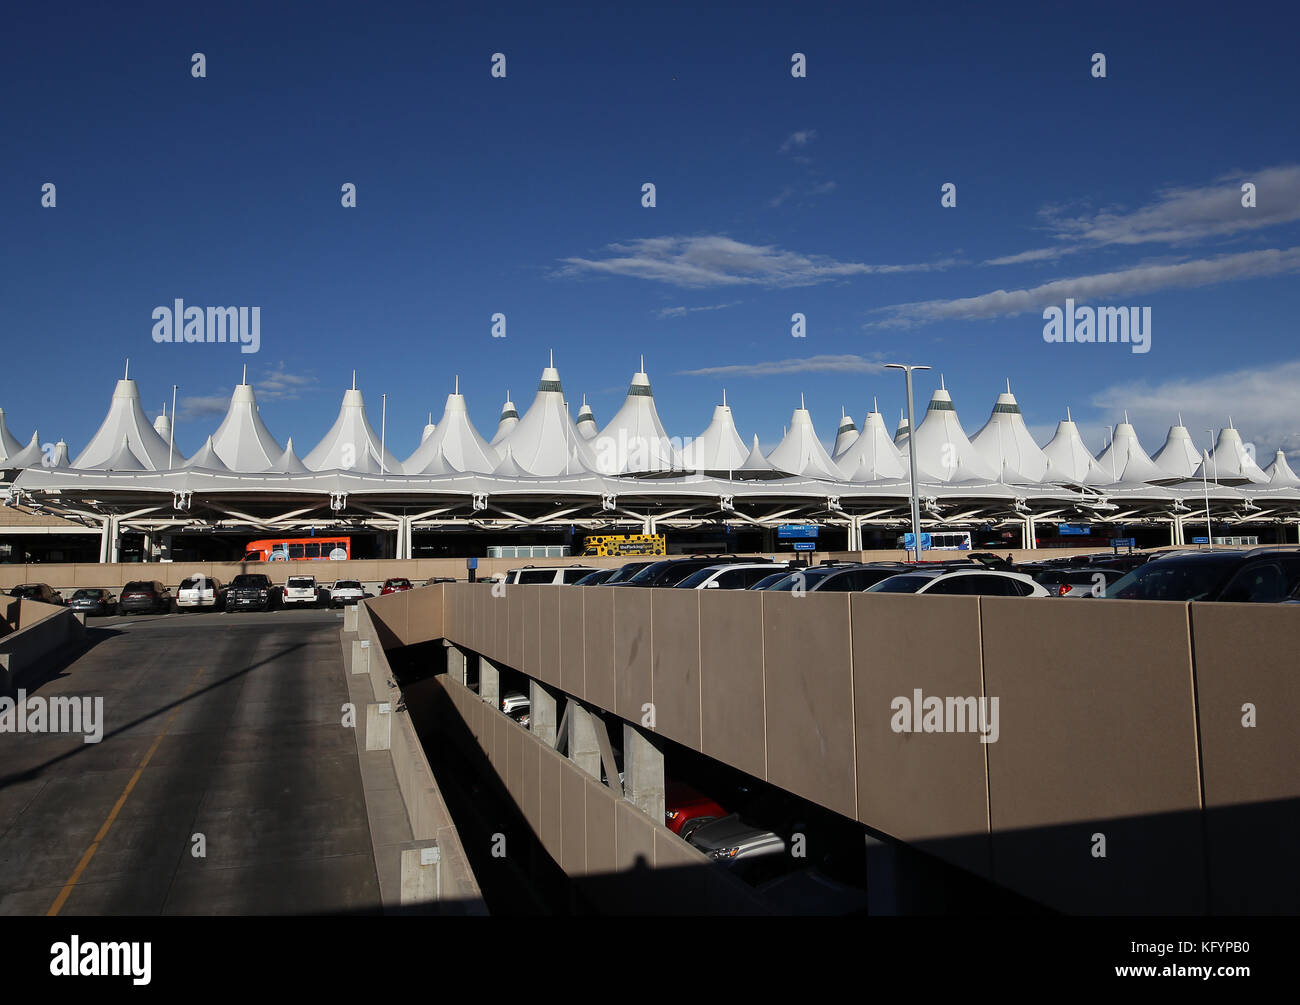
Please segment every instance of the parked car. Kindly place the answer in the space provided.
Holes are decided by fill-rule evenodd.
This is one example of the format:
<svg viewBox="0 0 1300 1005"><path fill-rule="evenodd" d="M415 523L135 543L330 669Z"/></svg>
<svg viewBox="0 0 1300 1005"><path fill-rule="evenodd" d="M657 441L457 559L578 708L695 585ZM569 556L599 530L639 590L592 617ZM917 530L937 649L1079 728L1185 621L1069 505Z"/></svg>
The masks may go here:
<svg viewBox="0 0 1300 1005"><path fill-rule="evenodd" d="M747 589L755 583L770 576L777 570L786 571L788 567L785 562L779 563L767 562L763 563L732 563L705 567L697 570L676 584L675 589Z"/></svg>
<svg viewBox="0 0 1300 1005"><path fill-rule="evenodd" d="M412 587L410 580L406 578L393 577L386 580L383 584L380 591L380 596L401 592L409 591Z"/></svg>
<svg viewBox="0 0 1300 1005"><path fill-rule="evenodd" d="M55 590L47 584L43 583L22 584L11 589L9 595L16 598L33 600L58 606L64 605L64 601L60 592Z"/></svg>
<svg viewBox="0 0 1300 1005"><path fill-rule="evenodd" d="M221 609L225 602L225 588L217 578L193 576L183 580L177 590L176 605L178 610L199 609Z"/></svg>
<svg viewBox="0 0 1300 1005"><path fill-rule="evenodd" d="M599 569L587 575L576 581L573 585L582 586L588 586L603 585L614 575L620 570L611 568L609 569Z"/></svg>
<svg viewBox="0 0 1300 1005"><path fill-rule="evenodd" d="M654 560L640 560L626 563L616 569L603 585L616 585L629 579L650 565L654 564Z"/></svg>
<svg viewBox="0 0 1300 1005"><path fill-rule="evenodd" d="M751 559L734 556L693 556L681 558L667 559L649 563L628 578L615 582L613 578L605 585L655 588L672 587L699 569L723 564L752 563Z"/></svg>
<svg viewBox="0 0 1300 1005"><path fill-rule="evenodd" d="M454 577L431 577L422 585L433 585L441 583L453 583L457 581Z"/></svg>
<svg viewBox="0 0 1300 1005"><path fill-rule="evenodd" d="M361 582L353 580L338 580L329 590L331 606L336 607L352 604L371 596L364 589Z"/></svg>
<svg viewBox="0 0 1300 1005"><path fill-rule="evenodd" d="M319 586L314 576L291 576L287 579L282 598L282 602L285 607L293 606L297 607L306 606L320 607L327 602L325 590Z"/></svg>
<svg viewBox="0 0 1300 1005"><path fill-rule="evenodd" d="M130 581L123 587L118 600L117 611L118 615L127 615L137 613L154 613L159 614L172 612L175 608L175 599L171 596L170 588L156 581Z"/></svg>
<svg viewBox="0 0 1300 1005"><path fill-rule="evenodd" d="M1034 581L1030 576L1019 573L973 569L926 569L916 568L911 571L885 579L868 588L865 592L880 593L902 593L940 595L1046 597L1050 595L1047 589Z"/></svg>
<svg viewBox="0 0 1300 1005"><path fill-rule="evenodd" d="M752 882L759 882L789 870L785 840L774 832L747 824L736 813L697 827L688 840L714 861L724 865L740 874Z"/></svg>
<svg viewBox="0 0 1300 1005"><path fill-rule="evenodd" d="M529 566L508 571L505 580L506 584L526 585L573 584L591 573L599 571L594 568L577 565L560 567L537 567Z"/></svg>
<svg viewBox="0 0 1300 1005"><path fill-rule="evenodd" d="M1288 600L1300 584L1300 551L1261 547L1248 550L1218 550L1160 558L1140 566L1109 585L1103 595L1109 599L1277 603Z"/></svg>
<svg viewBox="0 0 1300 1005"><path fill-rule="evenodd" d="M527 717L531 710L531 704L529 696L519 692L507 692L501 698L501 711L518 722Z"/></svg>
<svg viewBox="0 0 1300 1005"><path fill-rule="evenodd" d="M849 563L828 562L809 568L791 570L787 576L766 588L774 592L793 592L797 587L806 592L860 592L881 581L913 568L903 563L888 562L876 563Z"/></svg>
<svg viewBox="0 0 1300 1005"><path fill-rule="evenodd" d="M226 592L225 609L227 613L239 610L247 610L268 611L278 604L280 597L279 592L266 574L239 574L232 580Z"/></svg>
<svg viewBox="0 0 1300 1005"><path fill-rule="evenodd" d="M1027 573L1037 582L1048 590L1050 595L1061 597L1101 597L1109 583L1118 580L1124 573L1119 570L1096 567L1064 568L1042 570L1036 573Z"/></svg>
<svg viewBox="0 0 1300 1005"><path fill-rule="evenodd" d="M790 567L782 567L779 571L769 574L751 585L746 589L757 591L765 590L769 588L787 577L790 573Z"/></svg>
<svg viewBox="0 0 1300 1005"><path fill-rule="evenodd" d="M75 591L67 605L70 610L92 616L103 616L112 615L116 609L116 595L106 588L83 588Z"/></svg>
<svg viewBox="0 0 1300 1005"><path fill-rule="evenodd" d="M700 827L728 815L727 810L715 801L686 784L672 779L665 779L665 823L669 830L687 840Z"/></svg>

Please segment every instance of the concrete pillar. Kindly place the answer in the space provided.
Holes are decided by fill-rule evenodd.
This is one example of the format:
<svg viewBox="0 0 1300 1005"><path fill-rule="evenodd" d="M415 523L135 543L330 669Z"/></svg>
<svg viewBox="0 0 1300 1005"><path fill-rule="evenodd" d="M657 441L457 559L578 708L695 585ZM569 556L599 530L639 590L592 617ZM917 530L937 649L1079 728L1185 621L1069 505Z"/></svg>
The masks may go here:
<svg viewBox="0 0 1300 1005"><path fill-rule="evenodd" d="M343 628L345 632L357 632L358 611L357 605L352 604L343 607Z"/></svg>
<svg viewBox="0 0 1300 1005"><path fill-rule="evenodd" d="M143 534L142 557L142 562L152 562L157 560L154 551L154 537L152 531L146 529Z"/></svg>
<svg viewBox="0 0 1300 1005"><path fill-rule="evenodd" d="M465 654L455 646L447 645L447 665L449 678L462 685L467 685L467 660Z"/></svg>
<svg viewBox="0 0 1300 1005"><path fill-rule="evenodd" d="M556 741L557 715L556 701L553 695L535 680L529 681L530 708L530 731L541 740L553 747Z"/></svg>
<svg viewBox="0 0 1300 1005"><path fill-rule="evenodd" d="M595 723L592 713L575 701L570 701L566 709L567 721L567 756L584 771L599 781L601 770L601 757L595 729L604 724Z"/></svg>
<svg viewBox="0 0 1300 1005"><path fill-rule="evenodd" d="M478 656L479 684L479 698L499 711L500 707L500 697L499 674L498 668L484 657Z"/></svg>
<svg viewBox="0 0 1300 1005"><path fill-rule="evenodd" d="M387 702L366 704L366 751L391 749L392 704Z"/></svg>
<svg viewBox="0 0 1300 1005"><path fill-rule="evenodd" d="M160 536L159 558L163 560L171 560L172 554L174 535L169 533L165 533Z"/></svg>
<svg viewBox="0 0 1300 1005"><path fill-rule="evenodd" d="M400 860L400 902L403 907L412 907L439 901L441 894L440 872L441 864L440 848L435 840L424 847L402 850Z"/></svg>
<svg viewBox="0 0 1300 1005"><path fill-rule="evenodd" d="M117 518L113 516L107 516L103 518L101 532L100 563L118 562L120 544Z"/></svg>
<svg viewBox="0 0 1300 1005"><path fill-rule="evenodd" d="M647 516L643 521L642 534L648 535L652 535L656 533L656 522L654 518Z"/></svg>
<svg viewBox="0 0 1300 1005"><path fill-rule="evenodd" d="M895 916L899 914L898 893L898 851L894 845L884 842L870 835L864 835L867 879L868 915Z"/></svg>
<svg viewBox="0 0 1300 1005"><path fill-rule="evenodd" d="M664 758L656 737L625 721L623 725L623 761L625 797L655 822L662 824L665 818Z"/></svg>
<svg viewBox="0 0 1300 1005"><path fill-rule="evenodd" d="M351 674L356 675L368 674L370 670L370 640L353 640L352 647Z"/></svg>

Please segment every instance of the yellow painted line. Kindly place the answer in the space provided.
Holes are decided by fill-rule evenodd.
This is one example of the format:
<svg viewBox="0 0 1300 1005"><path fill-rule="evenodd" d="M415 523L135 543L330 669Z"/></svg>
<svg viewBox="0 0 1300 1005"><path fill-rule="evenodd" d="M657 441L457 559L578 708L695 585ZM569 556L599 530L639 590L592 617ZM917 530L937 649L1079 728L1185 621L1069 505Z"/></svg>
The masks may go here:
<svg viewBox="0 0 1300 1005"><path fill-rule="evenodd" d="M180 703L173 709L166 722L130 779L82 858L47 912L48 917L57 916L61 910L111 828L180 709ZM187 698L194 688L203 669L199 667L181 699Z"/></svg>

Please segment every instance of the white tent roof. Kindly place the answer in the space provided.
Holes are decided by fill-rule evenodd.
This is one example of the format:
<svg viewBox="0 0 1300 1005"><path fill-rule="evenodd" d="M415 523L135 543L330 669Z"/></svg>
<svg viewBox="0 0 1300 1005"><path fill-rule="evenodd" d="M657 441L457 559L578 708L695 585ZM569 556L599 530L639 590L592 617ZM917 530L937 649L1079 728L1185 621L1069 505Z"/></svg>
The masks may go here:
<svg viewBox="0 0 1300 1005"><path fill-rule="evenodd" d="M524 470L538 476L549 477L569 473L575 474L596 471L596 460L587 442L577 430L565 404L560 375L552 363L544 369L534 401L512 431L496 445L500 455L508 445L516 463Z"/></svg>
<svg viewBox="0 0 1300 1005"><path fill-rule="evenodd" d="M597 468L601 473L612 475L629 473L679 470L683 467L681 457L671 443L658 416L649 379L642 360L641 367L633 376L623 405L598 435L592 445L595 451Z"/></svg>
<svg viewBox="0 0 1300 1005"><path fill-rule="evenodd" d="M586 397L584 393L583 402L578 413L576 427L581 435L588 440L594 439L598 434L598 429L591 406L586 401Z"/></svg>
<svg viewBox="0 0 1300 1005"><path fill-rule="evenodd" d="M155 430L164 440L168 440L171 436L172 428L171 420L167 414L164 406L163 411L154 419L153 426Z"/></svg>
<svg viewBox="0 0 1300 1005"><path fill-rule="evenodd" d="M973 445L967 437L962 427L946 385L941 376L941 387L934 391L925 416L915 433L918 476L943 482L955 482L973 480L995 481L997 477L995 469Z"/></svg>
<svg viewBox="0 0 1300 1005"><path fill-rule="evenodd" d="M22 445L10 432L7 427L3 409L0 409L0 461L4 461L11 457L22 449Z"/></svg>
<svg viewBox="0 0 1300 1005"><path fill-rule="evenodd" d="M765 457L760 448L758 435L754 434L750 452L738 470L750 473L774 473L778 469Z"/></svg>
<svg viewBox="0 0 1300 1005"><path fill-rule="evenodd" d="M117 449L101 463L95 466L98 469L117 472L128 472L152 470L145 467L145 466L130 448L130 439L128 434L123 434Z"/></svg>
<svg viewBox="0 0 1300 1005"><path fill-rule="evenodd" d="M1000 480L1010 482L1043 482L1050 462L1027 429L1017 402L1010 389L1008 380L1006 392L999 394L988 421L971 439L972 444L998 474Z"/></svg>
<svg viewBox="0 0 1300 1005"><path fill-rule="evenodd" d="M1172 475L1187 479L1193 476L1197 468L1200 458L1189 431L1183 424L1180 415L1178 424L1170 427L1165 442L1152 458L1158 467Z"/></svg>
<svg viewBox="0 0 1300 1005"><path fill-rule="evenodd" d="M47 468L62 468L66 469L71 467L67 442L61 439L55 444L55 451Z"/></svg>
<svg viewBox="0 0 1300 1005"><path fill-rule="evenodd" d="M188 468L196 468L217 471L227 471L232 470L221 459L214 446L214 437L209 436L204 445L184 466Z"/></svg>
<svg viewBox="0 0 1300 1005"><path fill-rule="evenodd" d="M845 475L832 459L817 436L811 417L801 395L801 406L793 411L790 425L783 439L767 458L776 469L803 476L841 480Z"/></svg>
<svg viewBox="0 0 1300 1005"><path fill-rule="evenodd" d="M328 433L303 460L310 470L348 470L362 473L403 472L402 464L384 448L382 464L380 436L373 429L366 416L362 393L355 388L355 375L353 387L345 391L338 416Z"/></svg>
<svg viewBox="0 0 1300 1005"><path fill-rule="evenodd" d="M34 431L32 437L27 446L10 457L7 462L8 466L15 468L42 467L43 453L40 442L39 431Z"/></svg>
<svg viewBox="0 0 1300 1005"><path fill-rule="evenodd" d="M851 418L847 414L842 405L842 416L839 424L832 454L832 459L837 459L859 438L859 433Z"/></svg>
<svg viewBox="0 0 1300 1005"><path fill-rule="evenodd" d="M503 457L492 473L499 477L527 477L528 473L517 464L508 446Z"/></svg>
<svg viewBox="0 0 1300 1005"><path fill-rule="evenodd" d="M899 448L890 437L881 413L874 408L866 416L861 432L847 451L836 458L837 465L851 481L858 482L885 480L896 480L908 476L908 454Z"/></svg>
<svg viewBox="0 0 1300 1005"><path fill-rule="evenodd" d="M124 442L140 467L149 470L166 470L169 466L169 446L149 422L141 405L139 391L135 381L126 377L117 381L106 417L89 443L75 459L74 468L108 468L110 459L114 461L113 470L131 470L120 466L125 460L118 456ZM171 467L180 467L186 460L176 448L170 458Z"/></svg>
<svg viewBox="0 0 1300 1005"><path fill-rule="evenodd" d="M511 399L509 390L501 413L497 430L490 442L490 446L497 447L519 423L519 416L515 405Z"/></svg>
<svg viewBox="0 0 1300 1005"><path fill-rule="evenodd" d="M910 435L910 424L904 412L900 408L900 418L894 434L893 441L897 446L902 447L906 445L906 442Z"/></svg>
<svg viewBox="0 0 1300 1005"><path fill-rule="evenodd" d="M1197 470L1192 477L1201 478L1205 475L1216 481L1234 483L1250 482L1262 484L1269 481L1269 477L1260 469L1229 418L1229 425L1220 431L1205 471Z"/></svg>
<svg viewBox="0 0 1300 1005"><path fill-rule="evenodd" d="M430 459L428 454L422 455L421 450L437 427L432 421L430 412L429 420L423 429L420 440L420 444L414 452L403 462L402 469L407 472L418 470Z"/></svg>
<svg viewBox="0 0 1300 1005"><path fill-rule="evenodd" d="M283 453L283 448L266 427L260 415L253 387L247 383L246 378L235 387L224 419L212 437L212 444L216 455L228 469L239 472L255 472L267 470Z"/></svg>
<svg viewBox="0 0 1300 1005"><path fill-rule="evenodd" d="M1279 448L1275 454L1274 460L1264 472L1269 478L1269 483L1276 486L1300 486L1300 479L1291 468L1283 451Z"/></svg>
<svg viewBox="0 0 1300 1005"><path fill-rule="evenodd" d="M1139 483L1166 480L1170 474L1155 464L1140 443L1134 428L1129 422L1126 413L1124 422L1115 425L1111 442L1097 458L1096 468L1087 480L1089 484Z"/></svg>
<svg viewBox="0 0 1300 1005"><path fill-rule="evenodd" d="M1096 459L1083 441L1076 424L1073 420L1067 406L1067 419L1059 422L1054 437L1042 450L1050 465L1045 480L1082 484L1093 475L1097 467Z"/></svg>
<svg viewBox="0 0 1300 1005"><path fill-rule="evenodd" d="M685 446L682 452L682 463L686 470L720 473L734 471L745 463L748 452L735 427L732 409L726 404L725 389L722 404L715 406L712 419L708 427L698 436Z"/></svg>
<svg viewBox="0 0 1300 1005"><path fill-rule="evenodd" d="M295 451L292 437L290 437L280 457L276 459L267 472L290 474L299 474L309 472L307 467L298 456Z"/></svg>
<svg viewBox="0 0 1300 1005"><path fill-rule="evenodd" d="M447 467L457 471L492 472L500 462L500 454L478 433L469 418L465 396L459 393L457 377L456 390L447 397L443 416L430 436L425 439L412 457L413 462L424 461L418 468L413 465L403 468L407 474L427 474L444 473Z"/></svg>

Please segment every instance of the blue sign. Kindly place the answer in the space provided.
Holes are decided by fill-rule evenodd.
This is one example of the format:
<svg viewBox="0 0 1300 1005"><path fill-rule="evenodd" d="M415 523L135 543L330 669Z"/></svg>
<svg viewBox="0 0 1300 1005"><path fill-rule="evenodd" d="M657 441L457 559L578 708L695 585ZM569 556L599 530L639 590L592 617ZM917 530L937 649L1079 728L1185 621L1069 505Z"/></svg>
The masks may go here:
<svg viewBox="0 0 1300 1005"><path fill-rule="evenodd" d="M1198 545L1205 544L1209 544L1209 537L1194 537L1191 542Z"/></svg>
<svg viewBox="0 0 1300 1005"><path fill-rule="evenodd" d="M1136 538L1115 538L1111 540L1113 548L1124 547L1129 547L1131 548L1136 546Z"/></svg>
<svg viewBox="0 0 1300 1005"><path fill-rule="evenodd" d="M1058 532L1060 536L1077 535L1091 535L1091 527L1083 525L1058 524Z"/></svg>
<svg viewBox="0 0 1300 1005"><path fill-rule="evenodd" d="M812 541L795 541L793 544L793 549L797 551L816 551L816 542Z"/></svg>
<svg viewBox="0 0 1300 1005"><path fill-rule="evenodd" d="M819 534L819 525L813 524L791 524L778 526L778 538L817 538Z"/></svg>
<svg viewBox="0 0 1300 1005"><path fill-rule="evenodd" d="M915 550L915 537L913 533L907 532L904 536L904 549L910 551ZM932 540L931 534L926 532L922 532L921 537L921 546L922 550L931 550Z"/></svg>
<svg viewBox="0 0 1300 1005"><path fill-rule="evenodd" d="M476 557L472 557L467 559L467 569L477 569L478 565L478 561Z"/></svg>

